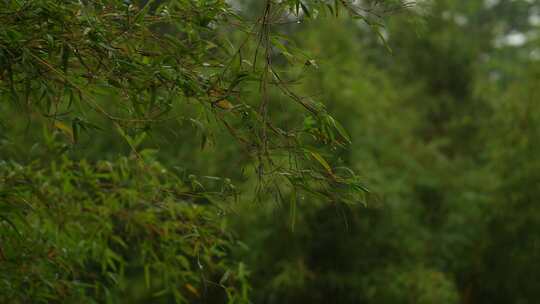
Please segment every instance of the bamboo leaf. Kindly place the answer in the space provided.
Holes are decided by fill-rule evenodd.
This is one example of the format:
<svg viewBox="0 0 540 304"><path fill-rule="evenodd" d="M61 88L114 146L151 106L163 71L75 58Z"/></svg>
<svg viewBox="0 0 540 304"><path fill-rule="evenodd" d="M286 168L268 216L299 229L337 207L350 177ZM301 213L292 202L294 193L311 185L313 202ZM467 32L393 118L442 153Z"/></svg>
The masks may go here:
<svg viewBox="0 0 540 304"><path fill-rule="evenodd" d="M150 265L146 264L144 267L145 284L146 284L147 289L150 289L151 287L150 270Z"/></svg>
<svg viewBox="0 0 540 304"><path fill-rule="evenodd" d="M297 196L296 189L293 185L292 189L290 206L290 210L291 226L291 231L295 231L296 218L297 200Z"/></svg>
<svg viewBox="0 0 540 304"><path fill-rule="evenodd" d="M307 7L301 2L300 1L300 5L302 9L302 10L307 17L310 18L311 18L311 14L308 7Z"/></svg>
<svg viewBox="0 0 540 304"><path fill-rule="evenodd" d="M75 139L73 129L69 127L63 123L59 121L55 121L54 123L54 127L59 130L63 133L68 136L69 139L73 142L75 142Z"/></svg>
<svg viewBox="0 0 540 304"><path fill-rule="evenodd" d="M313 159L315 159L329 174L333 174L331 166L328 163L319 153L313 151L309 151L309 152Z"/></svg>

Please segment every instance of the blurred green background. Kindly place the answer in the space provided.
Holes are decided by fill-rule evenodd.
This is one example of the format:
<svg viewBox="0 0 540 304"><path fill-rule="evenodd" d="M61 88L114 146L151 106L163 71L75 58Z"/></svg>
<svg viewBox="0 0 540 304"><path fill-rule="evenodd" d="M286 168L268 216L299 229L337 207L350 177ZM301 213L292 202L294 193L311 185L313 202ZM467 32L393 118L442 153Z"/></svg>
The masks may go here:
<svg viewBox="0 0 540 304"><path fill-rule="evenodd" d="M223 220L240 245L232 245L227 256L247 268L251 303L289 303L458 304L539 303L540 297L540 138L540 5L537 1L517 0L438 0L418 3L422 18L411 18L405 14L392 15L382 32L392 52L363 24L345 16L283 25L280 29L316 60L316 64L304 66L305 77L298 90L321 101L349 132L353 143L334 157L359 172L372 194L365 205L337 205L299 198L294 214L287 202L277 203L272 200L255 202L246 195L226 207L231 210ZM251 191L257 179L238 170L247 161L241 149L226 136L215 133L206 148L201 150L196 126L186 122L173 125L161 124L142 142L141 148L156 149L155 158L168 167L195 174L231 177L239 189ZM44 127L29 117L1 104L0 158L26 163L52 158L42 135ZM130 152L129 146L104 122L101 131L81 135L80 143L65 153L72 159L111 160ZM281 96L273 96L272 118L284 124L301 115ZM241 4L258 13L259 4Z"/></svg>

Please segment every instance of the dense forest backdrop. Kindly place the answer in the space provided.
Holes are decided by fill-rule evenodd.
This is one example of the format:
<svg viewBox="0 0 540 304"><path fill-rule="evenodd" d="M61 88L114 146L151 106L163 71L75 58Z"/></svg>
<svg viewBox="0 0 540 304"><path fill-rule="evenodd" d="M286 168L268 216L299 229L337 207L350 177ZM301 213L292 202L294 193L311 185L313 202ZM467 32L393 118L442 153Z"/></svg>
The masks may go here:
<svg viewBox="0 0 540 304"><path fill-rule="evenodd" d="M540 298L540 104L540 3L527 0L341 1L187 1L88 1L10 0L0 2L0 303L267 303L478 304L537 303Z"/></svg>

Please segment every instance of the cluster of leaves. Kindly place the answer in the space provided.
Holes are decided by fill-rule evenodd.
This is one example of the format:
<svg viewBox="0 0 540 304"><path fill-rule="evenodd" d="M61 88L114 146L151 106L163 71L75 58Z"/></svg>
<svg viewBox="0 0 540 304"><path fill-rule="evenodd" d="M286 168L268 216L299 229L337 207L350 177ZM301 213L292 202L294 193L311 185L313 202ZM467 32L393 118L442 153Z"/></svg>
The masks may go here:
<svg viewBox="0 0 540 304"><path fill-rule="evenodd" d="M420 36L409 28L409 20L393 19L388 28L388 43L395 49L394 56L380 56L376 42L366 37L366 30L351 21L317 24L300 33L297 39L304 48L314 50L320 69L305 82L307 92L318 92L321 99L334 101L327 108L343 124L354 141L348 150L337 153L346 165L366 174L369 186L383 195L383 204L370 204L369 210L352 206L310 204L297 216L295 233L276 223L275 218L288 216L281 210L244 215L238 226L249 246L269 253L262 256L245 254L253 270L254 300L267 303L472 303L533 303L538 297L538 250L539 208L537 203L539 174L538 57L534 56L538 49L537 3L529 1L494 1L487 7L485 1L444 0L431 2L425 26ZM514 31L525 33L528 38L521 47L495 43ZM285 252L279 245L290 244Z"/></svg>
<svg viewBox="0 0 540 304"><path fill-rule="evenodd" d="M294 18L312 18L325 11L338 16L340 7L354 17L360 18L378 32L383 16L412 4L404 1L373 1L363 7L350 1L266 1L263 15L252 24L238 16L225 1L148 1L141 3L126 1L67 1L41 0L37 1L8 1L0 14L0 93L3 98L52 122L52 126L65 133L73 143L77 143L81 132L104 127L89 120L88 110L109 120L125 139L127 133L147 132L158 122L169 120L191 121L200 129L204 129L207 120L215 119L220 122L220 128L229 133L257 163L255 169L261 181L269 175L271 180L284 175L292 175L302 180L310 179L313 174L303 174L304 163L321 165L315 179L329 187L339 184L354 192L362 188L351 170L340 176L315 149L319 146L342 147L351 142L344 129L326 111L321 103L295 94L289 84L296 81L278 71L280 65L273 62L282 55L291 62L316 65L315 61L296 49L276 28ZM268 115L272 103L269 94L274 89L298 104L321 132L310 132L316 143L301 140L303 128L284 129L274 125ZM249 83L259 84L259 101L254 103L244 97L248 95ZM171 109L187 102L193 108L182 114L171 114ZM294 164L275 164L284 152L291 158L300 159ZM206 144L207 134L203 131L202 146ZM306 188L294 182L293 188Z"/></svg>
<svg viewBox="0 0 540 304"><path fill-rule="evenodd" d="M200 96L206 93L214 81L207 76L211 66L221 64L223 59L220 48L212 42L216 34L215 26L225 19L234 17L222 1L168 1L155 6L150 0L141 8L128 1L92 1L88 3L77 1L7 1L0 14L2 26L0 33L0 59L2 86L2 94L5 100L11 100L55 120L71 122L74 135L84 118L80 112L85 108L89 108L123 125L132 124L138 127L144 127L144 123L156 120L168 111L178 96ZM103 94L121 96L118 104L104 108L99 99Z"/></svg>
<svg viewBox="0 0 540 304"><path fill-rule="evenodd" d="M172 299L182 303L217 301L243 302L247 299L246 273L242 265L227 259L230 248L236 244L220 217L215 216L221 209L201 205L205 198L191 176L186 177L170 172L151 158L151 151L143 151L144 165L131 158L123 157L114 162L74 162L64 158L46 165L38 162L25 167L9 161L0 161L0 302L26 302L41 303L74 301L93 302L129 300L131 303Z"/></svg>
<svg viewBox="0 0 540 304"><path fill-rule="evenodd" d="M298 94L295 89L306 69L317 68L317 62L296 47L281 31L282 26L327 13L338 17L343 10L376 30L380 29L383 15L408 5L402 1L368 1L364 9L355 1L265 1L262 15L252 23L237 15L225 1L168 0L135 2L116 0L76 1L38 0L9 0L0 4L0 105L23 110L29 118L46 126L44 134L63 134L68 142L49 151L49 155L20 165L8 159L1 159L0 178L0 302L140 301L214 302L246 302L248 297L247 273L243 264L230 261L230 247L238 247L220 218L222 203L239 198L238 190L229 179L172 173L151 158L150 152L138 149L157 127L174 122L189 122L202 135L201 144L187 147L191 160L199 158L200 147L207 148L211 131L227 135L223 142L240 147L247 158L242 166L255 168L243 188L254 189L260 200L271 198L290 204L291 224L295 226L297 203L307 201L352 205L365 200L366 189L361 180L338 155L353 142L344 127L330 115L323 103ZM78 146L83 131L110 142L117 140L105 132L109 127L125 140L133 155L108 162L73 161L63 153ZM276 101L284 101L292 117L282 120ZM20 125L21 115L13 115L5 125Z"/></svg>

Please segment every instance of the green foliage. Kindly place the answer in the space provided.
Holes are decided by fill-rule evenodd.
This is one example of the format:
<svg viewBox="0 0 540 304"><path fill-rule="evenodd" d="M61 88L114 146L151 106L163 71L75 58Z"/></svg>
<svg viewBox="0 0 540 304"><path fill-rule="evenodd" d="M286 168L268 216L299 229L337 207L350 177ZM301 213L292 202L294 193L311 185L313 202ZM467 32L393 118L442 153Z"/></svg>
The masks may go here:
<svg viewBox="0 0 540 304"><path fill-rule="evenodd" d="M203 198L192 177L184 177L169 171L153 160L151 151L141 151L144 164L132 158L123 157L114 162L103 161L98 163L74 162L65 158L46 164L35 162L25 167L7 160L0 163L0 261L0 298L1 302L20 303L29 302L38 303L83 301L88 302L140 303L173 300L180 303L207 302L210 298L216 301L245 302L245 274L241 265L226 257L236 241L226 229L225 222L212 214L224 212L219 209L202 206L195 203ZM219 195L227 196L226 189L221 189Z"/></svg>
<svg viewBox="0 0 540 304"><path fill-rule="evenodd" d="M413 6L405 1L212 1L33 1L4 1L0 9L0 302L155 302L224 303L534 303L538 296L538 188L540 124L538 104L538 3L524 0L456 0L422 1ZM507 35L527 37L515 46Z"/></svg>
<svg viewBox="0 0 540 304"><path fill-rule="evenodd" d="M330 200L358 200L353 197L330 196L327 189L337 186L347 189L347 193L365 191L352 171L342 174L334 169L317 149L322 145L333 148L349 143L345 130L328 114L320 103L296 94L288 84L290 79L279 70L279 64L274 64L271 58L280 54L297 61L293 47L285 46L286 39L273 27L291 12L292 6L301 6L306 15L310 15L306 4L298 1L281 2L267 1L264 13L251 27L223 1L150 1L138 6L127 1L99 1L90 3L71 1L61 3L43 0L23 2L8 1L1 16L3 25L0 34L2 80L0 90L4 100L9 100L63 133L72 144L77 145L83 133L114 127L136 155L136 147L157 124L169 121L190 122L200 131L202 149L207 145L209 124L220 134L235 140L250 158L249 165L259 177L258 195L263 195L266 185L282 179L296 190L326 197ZM286 96L300 107L317 124L307 129L300 128L301 120L289 128L274 125L269 115L271 92ZM249 92L255 84L259 86L258 92ZM282 161L284 154L295 162ZM352 4L341 2L344 7L353 9ZM321 3L314 1L312 10ZM107 121L96 121L97 116Z"/></svg>
<svg viewBox="0 0 540 304"><path fill-rule="evenodd" d="M370 26L379 27L375 20L381 19L385 9L398 7L401 2L387 1L360 12L357 5L347 1L266 1L263 14L253 24L241 17L224 1L93 1L3 1L0 15L0 102L3 112L1 152L2 156L0 216L2 270L0 300L11 302L202 302L247 302L250 289L246 264L231 261L230 253L235 243L221 215L231 210L227 203L252 194L259 200L291 201L291 227L295 226L296 202L309 198L318 202L344 204L364 203L367 190L355 173L332 158L334 151L343 149L352 142L345 128L328 113L322 103L297 94L290 83L295 83L280 56L302 69L308 64L317 66L316 62L294 46L277 27L291 15L311 19L325 12L338 16L341 7ZM181 169L171 155L165 158L173 169L163 166L153 158L148 141L163 130L177 129L187 148L180 152L188 170ZM198 152L207 148L209 142L241 163L241 172L234 172L236 179L190 174L193 170L223 173L231 164L219 164L215 169L190 163L194 154L203 153L217 160L216 153ZM270 98L292 101L294 114L285 124L273 119L275 110ZM161 141L172 151L170 136ZM118 158L115 153L128 151L130 155ZM244 180L241 189L233 184ZM244 168L254 169L244 176ZM191 134L196 129L200 140Z"/></svg>
<svg viewBox="0 0 540 304"><path fill-rule="evenodd" d="M429 9L424 29L419 33L409 30L410 20L392 19L387 28L388 42L394 51L394 56L381 56L377 41L366 36L366 29L346 20L318 23L301 31L297 39L302 48L311 50L318 66L310 73L303 85L304 92L317 92L318 99L331 101L326 107L345 127L353 144L349 148L331 155L359 173L377 196L368 198L368 207L318 204L309 199L295 201L297 212L294 233L288 231L288 224L276 224L276 218L288 218L288 211L270 208L253 215L254 210L247 211L237 227L251 248L263 248L264 256L245 254L253 269L254 299L266 303L472 303L533 303L537 296L537 230L538 214L536 204L538 123L537 118L537 59L524 53L539 46L529 39L525 47L499 46L494 42L514 28L538 33L538 27L525 26L513 13L501 14L502 7L522 14L521 20L526 19L529 13L521 10L526 1L502 1L494 7L484 7L481 1L436 1Z"/></svg>
<svg viewBox="0 0 540 304"><path fill-rule="evenodd" d="M496 112L489 128L501 136L489 138L490 169L499 176L494 194L493 209L486 229L492 237L483 240L479 259L483 262L474 265L482 281L472 280L471 284L476 292L472 294L477 298L485 297L495 294L501 295L492 302L501 303L512 301L519 303L530 303L539 296L537 286L539 266L537 253L539 241L538 234L540 227L540 209L535 200L538 196L539 168L538 147L537 143L540 138L540 122L538 98L538 63L536 62L520 74L520 80L507 88L504 93L493 97L493 104Z"/></svg>
<svg viewBox="0 0 540 304"><path fill-rule="evenodd" d="M411 271L399 269L389 269L380 274L378 278L382 282L377 282L378 286L386 285L385 291L378 288L372 290L373 295L370 301L380 303L416 303L420 304L439 303L451 304L454 303L460 303L458 294L454 283L450 280L441 272L425 269L424 270L421 266Z"/></svg>

